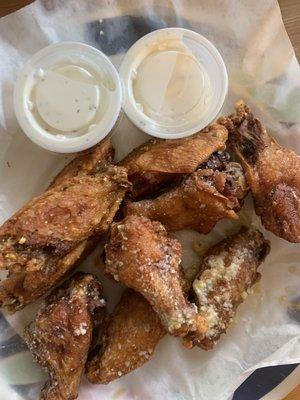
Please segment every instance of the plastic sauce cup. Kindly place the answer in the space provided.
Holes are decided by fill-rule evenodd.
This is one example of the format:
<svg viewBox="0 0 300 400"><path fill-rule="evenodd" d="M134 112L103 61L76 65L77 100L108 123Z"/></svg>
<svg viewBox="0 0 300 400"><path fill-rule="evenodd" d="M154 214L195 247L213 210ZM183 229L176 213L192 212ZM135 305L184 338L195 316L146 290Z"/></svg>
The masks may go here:
<svg viewBox="0 0 300 400"><path fill-rule="evenodd" d="M61 153L68 153L82 151L94 145L103 139L113 128L120 114L122 102L122 87L118 73L109 59L97 49L82 43L74 42L63 42L45 47L34 55L25 65L21 71L15 87L14 96L14 105L16 116L21 127L25 133L33 142L48 150Z"/></svg>
<svg viewBox="0 0 300 400"><path fill-rule="evenodd" d="M201 130L214 120L220 111L228 91L228 78L224 61L215 46L208 40L196 32L181 28L165 28L153 32L143 37L132 46L125 56L120 68L120 75L122 80L124 95L123 109L131 121L139 128L150 135L161 138L174 139L186 137Z"/></svg>

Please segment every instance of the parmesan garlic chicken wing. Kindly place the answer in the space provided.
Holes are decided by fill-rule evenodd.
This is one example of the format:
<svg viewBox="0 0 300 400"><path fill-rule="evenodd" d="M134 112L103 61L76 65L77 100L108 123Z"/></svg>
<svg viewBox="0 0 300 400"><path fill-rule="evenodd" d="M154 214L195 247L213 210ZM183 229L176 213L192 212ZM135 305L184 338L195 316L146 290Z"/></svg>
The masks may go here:
<svg viewBox="0 0 300 400"><path fill-rule="evenodd" d="M130 289L126 289L114 311L109 317L98 347L93 351L90 359L87 364L87 377L90 382L95 383L106 384L119 377L130 372L139 367L149 360L153 353L158 342L166 333L158 316L146 299L140 294Z"/></svg>
<svg viewBox="0 0 300 400"><path fill-rule="evenodd" d="M138 202L132 202L128 201L124 209L125 215L134 214L142 216L159 221L165 225L168 230L193 229L204 234L210 232L218 221L223 218L232 219L238 219L236 212L240 209L240 204L247 193L247 187L243 171L240 164L228 161L229 155L226 153L215 153L208 161L201 165L199 169L183 180L181 184L167 191L154 199L142 200Z"/></svg>
<svg viewBox="0 0 300 400"><path fill-rule="evenodd" d="M291 242L300 243L300 157L293 151L280 146L268 133L259 120L254 117L248 106L241 101L236 104L236 113L227 118L221 118L220 122L226 125L230 133L229 138L229 142L230 146L241 162L246 174L247 181L251 189L254 201L256 214L261 217L262 224L269 230L278 236Z"/></svg>
<svg viewBox="0 0 300 400"><path fill-rule="evenodd" d="M169 237L164 227L158 222L153 222L146 218L135 216L128 216L123 221L112 225L109 242L106 246L106 262L105 271L126 286L139 292L147 299L159 316L165 329L171 334L177 336L184 336L192 330L198 337L202 337L206 329L206 322L198 315L196 306L188 302L182 289L182 272L180 267L181 257L181 245L177 240Z"/></svg>
<svg viewBox="0 0 300 400"><path fill-rule="evenodd" d="M14 312L41 296L56 284L92 250L111 223L129 186L126 170L122 167L110 166L103 171L87 174L80 174L66 173L65 179L59 178L60 182L52 185L48 190L41 195L33 199L0 227L0 268L8 271L7 277L0 282L0 305L6 307L10 312Z"/></svg>
<svg viewBox="0 0 300 400"><path fill-rule="evenodd" d="M100 340L100 345L94 350L91 358L87 365L87 376L90 382L97 383L106 384L140 367L150 360L158 343L166 333L160 319L148 301L140 294L130 289L126 289L121 298L114 311L108 318L107 323ZM195 265L190 267L193 271L184 270L184 287L187 293L190 290L195 272Z"/></svg>
<svg viewBox="0 0 300 400"><path fill-rule="evenodd" d="M206 350L213 348L218 341L222 333L225 333L236 313L238 307L245 299L250 288L261 276L256 270L264 260L270 249L269 243L258 230L243 227L239 233L227 238L209 249L205 254L200 268L199 275L195 280L193 284L193 289L199 313L208 322L208 329L203 339L195 339L192 334L185 338L184 342L187 347L191 347L196 345Z"/></svg>
<svg viewBox="0 0 300 400"><path fill-rule="evenodd" d="M53 291L46 299L43 308L39 311L35 320L25 330L25 340L37 363L48 371L49 377L40 395L40 400L73 400L77 398L78 390L89 350L95 333L101 324L104 314L105 302L101 295L102 289L98 280L92 275L78 273L60 287Z"/></svg>
<svg viewBox="0 0 300 400"><path fill-rule="evenodd" d="M223 125L214 124L195 135L184 139L166 140L152 139L134 150L118 164L128 169L128 177L132 185L132 197L135 198L150 194L161 188L162 185L178 179L183 174L194 172L200 164L208 159L213 152L224 150L228 134L227 130Z"/></svg>

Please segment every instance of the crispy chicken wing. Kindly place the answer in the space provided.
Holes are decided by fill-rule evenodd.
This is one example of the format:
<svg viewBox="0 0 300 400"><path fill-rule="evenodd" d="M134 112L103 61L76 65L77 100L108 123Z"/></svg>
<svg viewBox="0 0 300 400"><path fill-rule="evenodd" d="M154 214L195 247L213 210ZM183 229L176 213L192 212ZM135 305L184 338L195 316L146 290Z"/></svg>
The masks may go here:
<svg viewBox="0 0 300 400"><path fill-rule="evenodd" d="M208 250L204 256L200 269L199 275L195 280L193 284L193 288L200 315L208 322L208 329L203 340L194 339L191 335L183 340L188 347L196 345L206 350L213 348L223 332L224 334L236 314L237 308L245 299L250 288L261 276L256 270L264 260L270 249L269 243L258 230L243 227L240 232L220 242Z"/></svg>
<svg viewBox="0 0 300 400"><path fill-rule="evenodd" d="M59 174L55 177L50 186L50 188L56 185L60 185L69 179L76 176L87 175L95 174L95 173L104 169L112 162L114 155L114 149L109 138L104 140L95 146L90 149L84 151L80 154L75 157L71 162L67 164Z"/></svg>
<svg viewBox="0 0 300 400"><path fill-rule="evenodd" d="M121 222L112 225L110 239L106 247L106 272L127 286L139 292L147 299L159 316L166 330L172 335L183 336L190 331L195 331L201 338L206 328L206 323L197 313L196 306L187 301L182 288L182 279L180 266L181 256L181 247L178 241L169 237L164 227L158 222L152 222L147 218L135 216L128 216Z"/></svg>
<svg viewBox="0 0 300 400"><path fill-rule="evenodd" d="M166 140L153 139L135 149L118 164L128 169L128 176L130 181L133 185L132 192L132 197L135 198L148 194L160 188L162 184L173 180L186 173L192 173L202 162L206 161L213 152L225 150L225 144L228 134L227 130L223 125L213 124L206 129L195 135L184 139Z"/></svg>
<svg viewBox="0 0 300 400"><path fill-rule="evenodd" d="M0 268L8 270L8 277L0 282L0 305L13 312L35 300L56 284L95 246L101 236L108 228L123 198L128 186L126 170L121 167L111 166L104 172L98 172L92 175L81 175L67 179L62 183L53 186L43 194L33 199L0 227Z"/></svg>
<svg viewBox="0 0 300 400"><path fill-rule="evenodd" d="M93 353L93 355L87 364L87 377L90 382L95 383L106 384L115 379L134 370L147 362L152 355L156 346L159 341L165 334L165 330L162 325L158 316L145 298L140 294L130 289L126 289L122 296L112 315L110 315L99 346Z"/></svg>
<svg viewBox="0 0 300 400"><path fill-rule="evenodd" d="M253 195L256 213L261 217L262 222L265 227L276 235L291 242L300 242L300 157L291 150L280 146L267 132L260 122L254 117L249 108L241 101L236 104L236 113L228 118L221 118L220 122L226 125L230 132L229 141L230 145L240 160L246 173L247 180Z"/></svg>
<svg viewBox="0 0 300 400"><path fill-rule="evenodd" d="M114 311L109 317L98 347L94 350L91 358L87 365L87 375L90 382L105 384L138 368L149 361L158 343L166 333L160 319L148 301L140 294L130 289L126 289ZM195 274L188 274L188 276L183 275L184 283L184 288L187 293L190 289L193 281L190 276Z"/></svg>
<svg viewBox="0 0 300 400"><path fill-rule="evenodd" d="M135 214L159 221L165 225L169 230L192 229L196 230L204 234L210 232L218 221L223 218L235 219L238 218L236 212L240 207L240 203L247 193L247 187L242 168L238 163L228 162L224 159L227 156L220 154L216 154L200 168L189 176L178 186L173 188L154 199L144 200L137 202L127 202L124 211L126 215Z"/></svg>
<svg viewBox="0 0 300 400"><path fill-rule="evenodd" d="M57 289L46 298L45 304L38 314L34 322L25 329L25 340L36 361L49 372L49 378L41 392L40 400L73 400L77 398L78 390L88 353L96 328L100 325L103 318L105 302L101 295L102 289L98 280L90 274L77 274Z"/></svg>

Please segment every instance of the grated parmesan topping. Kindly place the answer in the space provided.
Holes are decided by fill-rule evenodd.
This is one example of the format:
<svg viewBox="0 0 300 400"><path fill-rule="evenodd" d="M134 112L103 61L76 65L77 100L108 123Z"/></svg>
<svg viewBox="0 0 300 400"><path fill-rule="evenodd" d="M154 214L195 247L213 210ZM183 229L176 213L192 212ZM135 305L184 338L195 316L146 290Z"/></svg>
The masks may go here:
<svg viewBox="0 0 300 400"><path fill-rule="evenodd" d="M237 276L241 266L247 255L247 249L237 251L228 265L226 265L226 258L228 258L228 253L224 251L217 255L209 255L204 261L208 268L194 281L193 286L194 291L198 299L199 305L199 313L206 319L209 328L206 337L208 338L212 338L217 335L221 329L227 328L222 319L224 318L224 313L230 317L234 312L234 307L231 296L230 286ZM244 298L244 292L240 295Z"/></svg>
<svg viewBox="0 0 300 400"><path fill-rule="evenodd" d="M85 323L81 323L78 328L77 327L74 331L74 335L77 336L85 335L87 331L87 324Z"/></svg>

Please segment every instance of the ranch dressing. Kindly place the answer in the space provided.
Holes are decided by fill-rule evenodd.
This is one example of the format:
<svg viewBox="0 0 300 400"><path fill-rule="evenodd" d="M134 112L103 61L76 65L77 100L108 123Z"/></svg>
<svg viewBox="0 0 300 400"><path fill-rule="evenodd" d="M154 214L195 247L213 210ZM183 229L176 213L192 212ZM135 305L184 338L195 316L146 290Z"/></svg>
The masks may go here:
<svg viewBox="0 0 300 400"><path fill-rule="evenodd" d="M221 108L227 93L228 83L226 68L221 56L212 43L202 36L193 31L181 28L166 28L153 31L140 39L129 49L124 58L120 67L120 76L123 82L124 96L123 109L130 120L141 130L153 136L166 139L176 139L188 136L200 131L215 119Z"/></svg>
<svg viewBox="0 0 300 400"><path fill-rule="evenodd" d="M16 82L14 93L14 102L15 112L19 123L25 134L34 142L45 149L61 153L71 153L84 150L96 144L109 134L116 125L121 114L122 98L122 88L120 79L117 71L107 56L95 48L82 43L74 42L60 42L44 48L32 56L23 67Z"/></svg>
<svg viewBox="0 0 300 400"><path fill-rule="evenodd" d="M91 124L99 107L100 97L100 86L90 73L85 69L81 67L73 65L69 65L46 72L36 84L36 94L35 98L37 111L44 122L56 130L60 130L66 134L79 130Z"/></svg>
<svg viewBox="0 0 300 400"><path fill-rule="evenodd" d="M190 123L199 119L199 117L205 113L211 99L210 84L210 79L204 68L184 43L179 39L168 39L163 41L159 41L149 48L149 52L139 65L133 75L132 80L133 94L140 111L156 122L166 124L170 126L175 125L188 119Z"/></svg>

